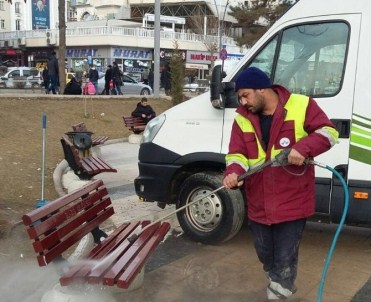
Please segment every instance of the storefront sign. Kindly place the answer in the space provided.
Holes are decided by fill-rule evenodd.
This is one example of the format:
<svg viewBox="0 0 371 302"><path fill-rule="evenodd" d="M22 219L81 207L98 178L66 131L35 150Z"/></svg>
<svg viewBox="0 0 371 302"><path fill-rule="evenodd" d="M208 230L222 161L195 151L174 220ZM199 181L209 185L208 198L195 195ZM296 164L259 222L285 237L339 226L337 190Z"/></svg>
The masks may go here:
<svg viewBox="0 0 371 302"><path fill-rule="evenodd" d="M94 57L98 56L98 49L67 49L66 52L66 58L81 58Z"/></svg>
<svg viewBox="0 0 371 302"><path fill-rule="evenodd" d="M169 50L163 49L161 50L160 51L160 59L170 59L172 57L174 50ZM181 53L183 60L185 60L186 56L186 55L185 51L179 50Z"/></svg>
<svg viewBox="0 0 371 302"><path fill-rule="evenodd" d="M152 51L150 50L136 49L118 48L114 48L113 51L113 58L133 59L139 59L152 60Z"/></svg>
<svg viewBox="0 0 371 302"><path fill-rule="evenodd" d="M218 54L216 53L211 57L210 53L208 52L191 51L187 51L187 56L186 54L187 59L187 63L202 63L209 64L211 63L211 59L213 58L213 62L214 61L218 59Z"/></svg>

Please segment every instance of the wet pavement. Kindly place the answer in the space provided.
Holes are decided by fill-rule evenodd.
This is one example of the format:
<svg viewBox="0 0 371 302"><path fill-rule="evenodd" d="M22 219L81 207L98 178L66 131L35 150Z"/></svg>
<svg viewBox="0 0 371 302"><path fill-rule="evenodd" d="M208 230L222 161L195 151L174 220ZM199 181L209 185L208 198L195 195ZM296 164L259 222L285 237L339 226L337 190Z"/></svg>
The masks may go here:
<svg viewBox="0 0 371 302"><path fill-rule="evenodd" d="M223 244L214 246L203 245L192 241L183 235L174 214L169 220L173 228L164 242L159 246L146 264L142 287L132 291L125 291L109 288L103 289L95 287L74 288L78 298L64 301L139 301L163 302L188 301L232 301L245 301L249 302L260 301L257 294L268 284L255 253L250 232L245 224L235 238ZM326 302L359 301L371 301L371 295L355 295L366 284L371 275L371 229L346 227L340 236L327 274L322 301ZM94 152L117 169L119 173L103 173L98 175L105 183L110 193L116 213L112 219L112 224L116 226L127 220L138 219L149 219L153 221L165 215L174 208L169 206L162 210L152 203L141 203L135 194L133 182L138 173L137 160L139 145L118 140L111 144L95 147ZM19 257L18 261L10 262L0 254L0 300L5 302L26 301L34 302L43 300L49 302L63 301L47 293L58 290L58 277L53 266L40 268L32 259ZM324 263L337 226L309 222L305 231L300 250L297 284L298 292L294 295L302 301L317 301L318 289ZM70 189L83 184L69 172L62 175L63 186Z"/></svg>

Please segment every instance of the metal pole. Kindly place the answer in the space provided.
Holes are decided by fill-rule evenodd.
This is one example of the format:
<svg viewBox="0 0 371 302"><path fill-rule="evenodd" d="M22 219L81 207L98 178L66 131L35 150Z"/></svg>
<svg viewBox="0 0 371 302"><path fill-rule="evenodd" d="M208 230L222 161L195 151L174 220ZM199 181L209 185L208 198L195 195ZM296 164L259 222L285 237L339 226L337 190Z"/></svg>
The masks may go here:
<svg viewBox="0 0 371 302"><path fill-rule="evenodd" d="M43 113L42 118L42 169L41 190L41 200L37 202L36 207L37 208L38 208L46 204L45 197L44 199L45 183L45 158L46 150L45 152L46 142L46 122L47 120L46 115L47 114Z"/></svg>
<svg viewBox="0 0 371 302"><path fill-rule="evenodd" d="M155 21L154 42L154 98L159 98L160 82L160 15L161 5L160 0L155 0Z"/></svg>

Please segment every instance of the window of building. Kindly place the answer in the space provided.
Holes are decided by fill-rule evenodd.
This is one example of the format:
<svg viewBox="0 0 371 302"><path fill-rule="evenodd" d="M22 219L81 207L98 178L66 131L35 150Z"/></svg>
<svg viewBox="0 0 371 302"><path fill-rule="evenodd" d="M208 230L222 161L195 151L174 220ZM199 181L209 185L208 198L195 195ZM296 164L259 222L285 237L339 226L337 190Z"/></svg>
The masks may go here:
<svg viewBox="0 0 371 302"><path fill-rule="evenodd" d="M4 1L0 1L0 10L5 10L4 7Z"/></svg>
<svg viewBox="0 0 371 302"><path fill-rule="evenodd" d="M1 29L5 29L5 20L3 19L1 19L0 22Z"/></svg>
<svg viewBox="0 0 371 302"><path fill-rule="evenodd" d="M15 13L19 14L20 12L20 2L16 2L14 8L15 6Z"/></svg>
<svg viewBox="0 0 371 302"><path fill-rule="evenodd" d="M17 30L21 30L21 21L22 20L18 19L15 21L16 29Z"/></svg>

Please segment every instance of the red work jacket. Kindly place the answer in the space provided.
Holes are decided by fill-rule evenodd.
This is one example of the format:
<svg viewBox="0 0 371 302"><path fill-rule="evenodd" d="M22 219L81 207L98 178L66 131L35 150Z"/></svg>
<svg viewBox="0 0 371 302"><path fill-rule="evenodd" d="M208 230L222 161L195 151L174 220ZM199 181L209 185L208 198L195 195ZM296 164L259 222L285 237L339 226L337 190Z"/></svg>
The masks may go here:
<svg viewBox="0 0 371 302"><path fill-rule="evenodd" d="M304 218L313 214L315 209L315 178L313 165L299 166L290 165L285 167L271 166L246 178L244 183L247 200L248 218L257 222L269 225ZM304 122L304 129L309 135L295 142L295 127L285 127L284 118L287 113L284 107L290 96L290 92L282 86L274 85L273 89L278 95L280 101L273 116L269 142L266 153L266 160L271 158L270 151L274 145L278 145L282 138L290 138L290 144L284 148L293 148L306 157L314 157L330 149L337 139L337 137L332 141L320 131L314 132L329 127L334 129L334 125L313 99L309 99ZM235 120L233 124L229 149L229 154L241 154L248 158L249 149L256 150L257 140L245 140L243 132ZM258 115L250 112L243 106L237 107L237 112L248 119L252 124L258 139L262 145L262 137ZM245 172L244 168L236 162L227 163L225 175L235 172L240 175Z"/></svg>

